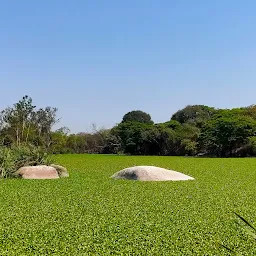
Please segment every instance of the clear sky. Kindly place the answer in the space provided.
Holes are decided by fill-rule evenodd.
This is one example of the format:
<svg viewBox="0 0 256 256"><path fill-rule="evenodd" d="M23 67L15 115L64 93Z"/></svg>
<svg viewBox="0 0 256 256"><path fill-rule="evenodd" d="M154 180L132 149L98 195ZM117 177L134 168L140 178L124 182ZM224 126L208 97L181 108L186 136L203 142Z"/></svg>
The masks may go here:
<svg viewBox="0 0 256 256"><path fill-rule="evenodd" d="M130 110L139 109L150 113L155 122L168 121L173 113L189 104L203 104L220 108L230 108L250 105L256 103L256 14L256 0L193 0L75 0L0 0L0 87L1 91L0 110L16 102L25 94L31 96L38 107L53 106L58 108L61 119L60 125L68 126L72 132L88 131L92 123L108 128L121 121L123 115Z"/></svg>

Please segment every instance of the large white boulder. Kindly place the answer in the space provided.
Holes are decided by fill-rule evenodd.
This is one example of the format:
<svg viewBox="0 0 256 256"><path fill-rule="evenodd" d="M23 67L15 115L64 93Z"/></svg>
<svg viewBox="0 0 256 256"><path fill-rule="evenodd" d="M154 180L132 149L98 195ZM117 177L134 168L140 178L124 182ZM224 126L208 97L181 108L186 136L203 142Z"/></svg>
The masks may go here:
<svg viewBox="0 0 256 256"><path fill-rule="evenodd" d="M57 170L54 167L50 166L42 165L38 165L40 166L28 166L22 167L15 173L25 179L58 179L59 177Z"/></svg>
<svg viewBox="0 0 256 256"><path fill-rule="evenodd" d="M128 168L127 168L120 171L116 173L111 178L118 179L138 180L143 181L173 181L190 180L194 180L194 178L186 175L182 173L162 168L154 166L136 166Z"/></svg>

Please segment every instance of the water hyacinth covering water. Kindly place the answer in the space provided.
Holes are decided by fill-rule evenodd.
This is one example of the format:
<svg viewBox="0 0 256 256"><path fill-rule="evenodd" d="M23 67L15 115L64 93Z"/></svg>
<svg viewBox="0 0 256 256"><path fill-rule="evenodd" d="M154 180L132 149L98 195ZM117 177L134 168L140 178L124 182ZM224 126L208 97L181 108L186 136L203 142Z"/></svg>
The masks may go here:
<svg viewBox="0 0 256 256"><path fill-rule="evenodd" d="M62 155L54 157L55 162L67 167L71 177L57 180L38 180L2 179L0 189L1 220L0 233L0 255L7 255L156 255L230 255L229 251L219 244L224 245L242 255L254 255L256 251L255 240L237 222L237 217L234 212L238 213L255 226L256 220L256 202L255 198L256 190L256 159L209 159L173 157L142 157L120 156L90 155ZM115 180L110 178L116 171L135 165L153 165L181 172L195 178L195 180L172 182L147 182L126 180Z"/></svg>

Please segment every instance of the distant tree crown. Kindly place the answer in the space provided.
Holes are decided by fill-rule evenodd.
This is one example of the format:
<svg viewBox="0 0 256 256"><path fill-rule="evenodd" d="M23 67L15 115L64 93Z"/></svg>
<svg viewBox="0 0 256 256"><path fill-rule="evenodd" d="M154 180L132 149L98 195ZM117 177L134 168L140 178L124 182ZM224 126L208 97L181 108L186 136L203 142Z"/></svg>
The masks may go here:
<svg viewBox="0 0 256 256"><path fill-rule="evenodd" d="M136 121L134 122L148 123L152 123L153 125L153 122L150 115L147 113L140 110L135 110L130 112L129 112L124 115L123 118L122 122L124 123L125 122L131 122Z"/></svg>

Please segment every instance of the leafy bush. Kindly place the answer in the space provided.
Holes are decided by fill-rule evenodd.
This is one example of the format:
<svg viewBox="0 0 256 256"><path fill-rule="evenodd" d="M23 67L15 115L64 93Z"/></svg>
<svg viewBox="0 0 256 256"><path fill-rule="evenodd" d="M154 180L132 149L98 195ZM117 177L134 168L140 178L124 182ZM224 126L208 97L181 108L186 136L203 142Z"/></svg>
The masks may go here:
<svg viewBox="0 0 256 256"><path fill-rule="evenodd" d="M251 151L252 155L256 155L256 136L252 136L254 137L249 138L249 143L248 144Z"/></svg>
<svg viewBox="0 0 256 256"><path fill-rule="evenodd" d="M0 178L7 178L16 177L15 172L21 167L30 165L31 166L42 165L46 165L50 164L51 160L47 154L45 153L40 149L36 147L18 146L20 147L14 147L10 148L4 147L0 147Z"/></svg>

